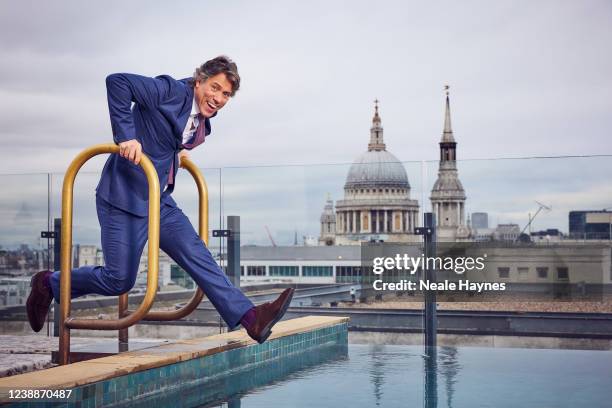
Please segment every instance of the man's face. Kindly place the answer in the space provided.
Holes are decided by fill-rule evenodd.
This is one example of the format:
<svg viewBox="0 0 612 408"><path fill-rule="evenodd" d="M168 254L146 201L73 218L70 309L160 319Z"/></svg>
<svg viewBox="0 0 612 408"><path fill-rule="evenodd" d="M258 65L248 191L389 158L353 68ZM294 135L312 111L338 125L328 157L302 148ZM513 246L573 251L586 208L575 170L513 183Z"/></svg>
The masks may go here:
<svg viewBox="0 0 612 408"><path fill-rule="evenodd" d="M224 73L220 73L209 78L204 82L196 81L194 89L196 101L198 104L201 114L207 118L212 116L225 105L231 96L232 90L232 85Z"/></svg>

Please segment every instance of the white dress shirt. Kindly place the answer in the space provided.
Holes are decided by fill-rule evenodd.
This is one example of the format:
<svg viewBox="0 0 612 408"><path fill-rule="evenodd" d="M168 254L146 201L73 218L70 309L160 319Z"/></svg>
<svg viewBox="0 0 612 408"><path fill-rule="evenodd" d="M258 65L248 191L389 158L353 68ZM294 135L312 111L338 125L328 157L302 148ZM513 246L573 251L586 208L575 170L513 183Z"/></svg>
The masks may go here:
<svg viewBox="0 0 612 408"><path fill-rule="evenodd" d="M192 138L199 124L198 114L200 113L199 107L196 101L195 95L194 95L191 112L186 124L186 126L183 132L182 139L183 144L189 142Z"/></svg>

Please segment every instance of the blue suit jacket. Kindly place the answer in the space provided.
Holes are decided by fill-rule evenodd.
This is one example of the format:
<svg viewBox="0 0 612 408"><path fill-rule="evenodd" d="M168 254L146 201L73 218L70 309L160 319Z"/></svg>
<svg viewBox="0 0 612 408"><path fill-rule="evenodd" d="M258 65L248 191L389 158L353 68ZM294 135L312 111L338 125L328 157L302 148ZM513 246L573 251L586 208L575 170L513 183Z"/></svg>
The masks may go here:
<svg viewBox="0 0 612 408"><path fill-rule="evenodd" d="M178 169L178 160L177 155L182 145L182 135L192 108L194 91L188 79L176 80L169 76L164 75L153 78L124 73L108 75L106 81L109 110L114 142L118 143L133 139L139 140L144 152L153 163L159 178L160 188L163 190L167 183L170 170L174 162L175 177ZM148 212L148 184L143 169L114 153L108 159L104 167L100 181L97 187L97 194L112 205L139 216L146 216ZM172 184L162 194L161 201L172 206L177 205L170 195L173 189ZM210 133L210 121L205 119L206 134Z"/></svg>

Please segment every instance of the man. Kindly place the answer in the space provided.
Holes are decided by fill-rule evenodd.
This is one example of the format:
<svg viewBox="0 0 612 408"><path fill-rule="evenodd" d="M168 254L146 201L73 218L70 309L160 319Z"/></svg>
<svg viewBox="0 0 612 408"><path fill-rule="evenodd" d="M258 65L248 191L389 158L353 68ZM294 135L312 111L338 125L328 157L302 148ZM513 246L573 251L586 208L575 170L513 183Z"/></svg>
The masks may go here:
<svg viewBox="0 0 612 408"><path fill-rule="evenodd" d="M72 270L71 297L94 293L104 295L118 295L129 291L135 283L140 257L147 239L148 223L148 183L139 163L144 152L152 162L158 174L160 185L166 187L161 196L160 213L160 247L193 277L231 329L242 324L253 339L262 344L270 335L272 326L282 318L293 297L293 289L287 289L273 302L255 306L238 288L234 287L214 260L191 224L171 196L180 158L189 150L201 144L211 131L210 121L239 89L240 81L236 64L224 56L219 56L196 68L193 78L177 80L165 75L153 78L130 74L111 74L106 79L109 110L114 142L119 145L120 155L110 155L105 165L97 188L96 201L98 218L101 226L101 240L106 266L84 266ZM42 271L33 276L31 283L32 289L26 304L28 317L32 329L37 332L42 329L52 299L60 301L60 272Z"/></svg>

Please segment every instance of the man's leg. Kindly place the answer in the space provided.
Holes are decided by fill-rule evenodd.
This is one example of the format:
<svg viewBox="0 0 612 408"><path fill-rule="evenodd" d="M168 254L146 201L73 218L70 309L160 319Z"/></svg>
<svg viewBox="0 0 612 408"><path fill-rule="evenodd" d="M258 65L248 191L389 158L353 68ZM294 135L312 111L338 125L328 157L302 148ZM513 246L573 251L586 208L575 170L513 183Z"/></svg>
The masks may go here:
<svg viewBox="0 0 612 408"><path fill-rule="evenodd" d="M160 222L160 248L170 256L182 268L188 273L205 293L229 327L233 328L237 326L245 313L254 308L253 303L237 288L231 283L225 274L215 261L186 216L179 208L167 206L162 203Z"/></svg>
<svg viewBox="0 0 612 408"><path fill-rule="evenodd" d="M147 217L139 217L114 207L96 195L96 202L98 217L101 228L101 241L104 258L105 266L92 266L88 265L73 269L71 275L71 298L90 294L97 294L109 296L119 295L128 291L134 286L138 270L141 255L147 239L148 221ZM52 273L50 280L50 285L55 299L59 302L60 298L60 271Z"/></svg>
<svg viewBox="0 0 612 408"><path fill-rule="evenodd" d="M216 263L189 221L179 208L169 206L162 204L161 212L160 239L160 247L184 269L189 273L216 308L229 327L234 328L240 323L246 330L250 337L262 344L270 336L272 327L282 318L291 302L294 292L292 288L285 289L277 299L271 303L267 302L256 307L251 302L238 288L234 287L221 269Z"/></svg>
<svg viewBox="0 0 612 408"><path fill-rule="evenodd" d="M127 292L133 287L138 270L140 257L147 238L147 218L134 216L112 206L97 196L96 203L99 221L101 228L101 241L106 266L85 266L73 269L71 273L71 298L93 293L104 295L116 295ZM32 288L26 304L28 319L33 330L37 332L42 329L52 298L60 302L60 271L52 272L42 271L33 276L31 284Z"/></svg>

